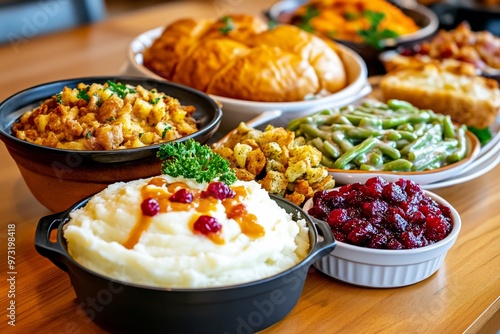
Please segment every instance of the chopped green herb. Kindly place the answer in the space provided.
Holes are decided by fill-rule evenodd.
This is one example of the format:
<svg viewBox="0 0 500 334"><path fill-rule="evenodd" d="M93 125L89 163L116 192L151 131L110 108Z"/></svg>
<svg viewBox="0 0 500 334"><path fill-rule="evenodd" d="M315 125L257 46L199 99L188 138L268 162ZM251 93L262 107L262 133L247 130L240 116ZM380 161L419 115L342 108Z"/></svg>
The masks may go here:
<svg viewBox="0 0 500 334"><path fill-rule="evenodd" d="M468 130L470 131L478 138L481 144L481 146L485 146L492 138L493 136L491 132L490 128L487 127L482 129L479 129L475 127L469 125Z"/></svg>
<svg viewBox="0 0 500 334"><path fill-rule="evenodd" d="M156 97L158 98L155 98L151 100L150 101L151 104L156 105L160 99L160 97Z"/></svg>
<svg viewBox="0 0 500 334"><path fill-rule="evenodd" d="M162 139L164 139L167 132L168 131L172 128L171 127L170 125L166 125L162 132Z"/></svg>
<svg viewBox="0 0 500 334"><path fill-rule="evenodd" d="M89 90L90 87L88 86L84 89L78 89L77 99L82 99L88 102L90 99L89 95L87 94Z"/></svg>
<svg viewBox="0 0 500 334"><path fill-rule="evenodd" d="M91 133L92 132L88 131L85 136L87 140L88 139L91 137Z"/></svg>
<svg viewBox="0 0 500 334"><path fill-rule="evenodd" d="M120 98L124 99L125 98L127 94L131 94L136 93L135 89L132 88L120 83L116 83L108 79L107 83L110 90L117 94Z"/></svg>
<svg viewBox="0 0 500 334"><path fill-rule="evenodd" d="M107 122L112 122L116 120L116 118L114 117L110 117L104 120Z"/></svg>
<svg viewBox="0 0 500 334"><path fill-rule="evenodd" d="M143 133L139 133L138 137L139 136L140 139L142 137Z"/></svg>
<svg viewBox="0 0 500 334"><path fill-rule="evenodd" d="M307 5L305 12L300 18L300 22L298 25L298 27L305 31L312 33L316 32L310 21L315 17L319 16L320 15L320 11L315 7L311 5L309 5L308 7Z"/></svg>
<svg viewBox="0 0 500 334"><path fill-rule="evenodd" d="M229 16L225 16L221 18L221 20L225 25L219 29L222 34L225 35L226 35L231 31L235 29L234 23L232 19L233 18L227 17Z"/></svg>
<svg viewBox="0 0 500 334"><path fill-rule="evenodd" d="M54 96L56 97L56 101L58 104L62 104L63 103L62 98L62 93L58 93Z"/></svg>
<svg viewBox="0 0 500 334"><path fill-rule="evenodd" d="M232 184L237 180L234 169L230 168L229 161L211 150L210 147L201 144L193 139L189 139L184 142L170 142L165 144L161 144L156 156L163 160L161 169L162 173L175 177L181 176L188 179L193 179L200 183L215 181L220 181L228 184Z"/></svg>
<svg viewBox="0 0 500 334"><path fill-rule="evenodd" d="M272 19L271 18L268 22L268 28L269 30L273 30L278 24L278 22Z"/></svg>
<svg viewBox="0 0 500 334"><path fill-rule="evenodd" d="M370 23L370 28L363 30L359 30L358 33L363 39L365 43L377 49L383 49L382 40L389 38L395 38L400 35L394 31L387 29L379 30L379 26L382 21L385 17L385 13L367 10L363 12L363 16L365 16Z"/></svg>
<svg viewBox="0 0 500 334"><path fill-rule="evenodd" d="M344 18L349 21L352 21L358 18L360 16L355 13L350 12L346 12L344 15Z"/></svg>

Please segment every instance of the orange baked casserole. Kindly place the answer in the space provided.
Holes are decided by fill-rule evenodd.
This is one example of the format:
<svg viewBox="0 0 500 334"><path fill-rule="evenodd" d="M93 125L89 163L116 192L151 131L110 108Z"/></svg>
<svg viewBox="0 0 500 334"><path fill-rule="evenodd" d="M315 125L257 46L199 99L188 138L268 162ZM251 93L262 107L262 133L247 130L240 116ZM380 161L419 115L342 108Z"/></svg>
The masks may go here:
<svg viewBox="0 0 500 334"><path fill-rule="evenodd" d="M419 28L413 19L404 14L400 9L387 1L379 0L312 0L298 8L293 15L290 22L308 31L316 33L336 39L362 43L368 38L376 37L374 34L383 32L387 36L379 35L380 38L387 37L395 37L416 32ZM365 39L362 34L367 34ZM378 13L384 14L379 16Z"/></svg>

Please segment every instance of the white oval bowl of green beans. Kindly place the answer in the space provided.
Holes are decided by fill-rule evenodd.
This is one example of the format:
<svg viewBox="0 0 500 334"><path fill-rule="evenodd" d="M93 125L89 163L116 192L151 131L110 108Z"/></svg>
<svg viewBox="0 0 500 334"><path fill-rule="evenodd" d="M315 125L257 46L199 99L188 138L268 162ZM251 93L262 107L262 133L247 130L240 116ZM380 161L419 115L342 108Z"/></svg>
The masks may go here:
<svg viewBox="0 0 500 334"><path fill-rule="evenodd" d="M323 152L322 163L339 184L362 182L375 175L382 175L391 182L403 177L421 184L428 184L451 177L472 162L479 153L480 145L478 140L465 126L453 123L449 116L435 113L431 110L418 108L405 101L397 100L390 100L386 103L373 100L365 100L358 104L322 110L289 122L287 128L295 133L296 137L302 137L304 141Z"/></svg>

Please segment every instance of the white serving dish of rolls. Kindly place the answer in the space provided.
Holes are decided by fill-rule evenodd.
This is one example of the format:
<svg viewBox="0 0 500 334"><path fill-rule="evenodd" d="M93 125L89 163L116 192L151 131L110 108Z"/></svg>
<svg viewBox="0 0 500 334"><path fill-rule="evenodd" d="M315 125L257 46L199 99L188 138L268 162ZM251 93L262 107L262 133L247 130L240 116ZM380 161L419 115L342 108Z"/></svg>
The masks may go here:
<svg viewBox="0 0 500 334"><path fill-rule="evenodd" d="M221 130L227 132L234 128L242 121L247 121L266 111L275 110L282 111L278 121L284 125L290 120L325 107L340 106L353 102L365 96L371 92L371 87L367 79L368 73L366 65L363 59L354 51L342 45L338 45L339 53L346 69L348 80L346 87L335 93L313 99L294 102L260 102L234 99L213 95L210 96L221 104L224 113L221 125ZM126 74L149 77L162 80L166 80L148 69L143 64L143 53L163 31L164 27L159 27L142 33L131 42L128 52L128 62L126 70Z"/></svg>

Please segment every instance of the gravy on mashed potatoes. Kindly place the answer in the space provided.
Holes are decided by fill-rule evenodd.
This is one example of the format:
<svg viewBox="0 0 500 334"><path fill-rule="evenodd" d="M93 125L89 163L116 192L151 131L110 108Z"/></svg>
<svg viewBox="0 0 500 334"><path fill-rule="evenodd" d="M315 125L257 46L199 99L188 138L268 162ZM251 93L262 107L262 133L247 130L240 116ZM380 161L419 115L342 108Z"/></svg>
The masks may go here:
<svg viewBox="0 0 500 334"><path fill-rule="evenodd" d="M205 198L201 195L207 188L207 184L201 184L189 179L162 175L151 178L113 184L90 199L86 206L71 213L69 223L63 228L70 256L83 266L102 275L125 282L165 288L200 288L239 284L268 277L290 268L307 256L309 249L309 235L304 218L294 221L290 215L269 197L268 193L255 181L237 181L229 186L236 196L229 199ZM192 227L201 215L208 215L215 218L222 227L217 233L201 233ZM156 215L146 215L140 204L150 197L155 197L160 205ZM194 195L191 203L174 202L168 199L181 188ZM235 207L244 207L245 214L240 217L227 214ZM247 216L253 217L248 221Z"/></svg>

